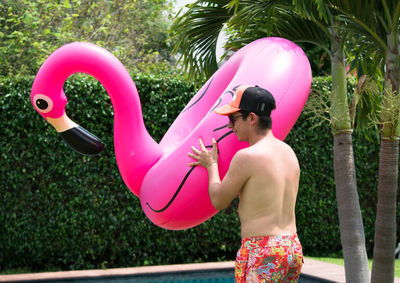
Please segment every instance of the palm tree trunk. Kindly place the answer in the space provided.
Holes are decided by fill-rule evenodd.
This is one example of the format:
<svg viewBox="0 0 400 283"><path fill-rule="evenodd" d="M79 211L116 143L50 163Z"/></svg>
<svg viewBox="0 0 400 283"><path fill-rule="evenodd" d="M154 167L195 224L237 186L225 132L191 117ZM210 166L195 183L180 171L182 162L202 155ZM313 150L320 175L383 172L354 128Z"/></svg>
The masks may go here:
<svg viewBox="0 0 400 283"><path fill-rule="evenodd" d="M333 39L331 49L332 83L332 118L331 116L334 141L334 164L336 191L342 248L344 257L346 282L368 283L370 279L370 275L368 265L368 260L366 251L364 229L358 195L352 139L352 127L349 110L347 94L345 65L344 62L344 54L342 40L337 30L332 29L333 35Z"/></svg>
<svg viewBox="0 0 400 283"><path fill-rule="evenodd" d="M366 252L364 230L358 195L352 141L352 135L350 131L342 132L334 136L334 165L336 189L336 194L341 235L341 243L343 248L346 282L369 282L369 275L368 260Z"/></svg>
<svg viewBox="0 0 400 283"><path fill-rule="evenodd" d="M374 251L371 283L394 282L394 269L396 237L396 214L398 183L399 140L400 134L400 130L399 117L393 118L399 115L399 105L390 99L391 93L398 97L400 86L400 68L397 62L400 57L397 42L397 38L398 34L393 31L387 34L387 39L388 49L386 52L386 61L385 65L386 69L385 76L385 96L382 103L385 110L382 114L382 121L380 153L378 191L378 199L376 219L375 224Z"/></svg>
<svg viewBox="0 0 400 283"><path fill-rule="evenodd" d="M378 199L376 220L375 224L374 253L371 281L372 283L389 282L394 282L394 258L396 239L396 207L398 184L398 169L399 147L399 140L390 140L382 138L380 148L379 182L378 185Z"/></svg>

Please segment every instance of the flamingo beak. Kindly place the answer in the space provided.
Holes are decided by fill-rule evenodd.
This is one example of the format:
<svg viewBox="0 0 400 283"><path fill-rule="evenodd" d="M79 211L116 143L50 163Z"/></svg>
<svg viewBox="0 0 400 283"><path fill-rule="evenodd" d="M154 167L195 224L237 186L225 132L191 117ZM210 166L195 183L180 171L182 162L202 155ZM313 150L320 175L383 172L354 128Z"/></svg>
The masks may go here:
<svg viewBox="0 0 400 283"><path fill-rule="evenodd" d="M57 118L53 118L47 117L46 119L57 131L60 135L64 142L71 148L75 151L81 154L86 155L96 155L102 152L104 148L104 145L101 140L74 122L64 113L61 117Z"/></svg>

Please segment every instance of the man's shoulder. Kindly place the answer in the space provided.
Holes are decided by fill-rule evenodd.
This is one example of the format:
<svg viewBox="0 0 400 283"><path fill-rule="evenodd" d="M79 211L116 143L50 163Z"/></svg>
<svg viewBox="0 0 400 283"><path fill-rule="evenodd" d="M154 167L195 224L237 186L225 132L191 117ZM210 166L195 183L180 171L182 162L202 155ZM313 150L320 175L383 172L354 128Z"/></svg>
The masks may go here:
<svg viewBox="0 0 400 283"><path fill-rule="evenodd" d="M252 159L259 158L260 154L261 154L257 148L249 147L241 149L234 155L234 157L236 160L245 161L251 161Z"/></svg>
<svg viewBox="0 0 400 283"><path fill-rule="evenodd" d="M248 148L244 148L239 150L234 154L234 155L231 162L231 165L238 165L249 164L249 161L251 161L252 155L251 151L248 150Z"/></svg>
<svg viewBox="0 0 400 283"><path fill-rule="evenodd" d="M241 149L236 152L234 156L241 158L245 158L250 156L252 154L252 150L251 147L248 147Z"/></svg>

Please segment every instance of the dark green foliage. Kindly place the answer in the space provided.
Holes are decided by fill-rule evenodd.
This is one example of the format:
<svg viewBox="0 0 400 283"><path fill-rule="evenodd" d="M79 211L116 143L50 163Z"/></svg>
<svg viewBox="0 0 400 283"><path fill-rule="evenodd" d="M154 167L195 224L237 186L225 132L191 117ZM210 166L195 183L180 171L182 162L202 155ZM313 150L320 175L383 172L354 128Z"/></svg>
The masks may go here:
<svg viewBox="0 0 400 283"><path fill-rule="evenodd" d="M169 21L167 17L171 12L172 4L165 0L139 1L134 0L54 1L0 0L0 77L21 77L35 74L42 63L53 51L67 43L75 41L81 41L90 42L105 48L114 54L124 65L128 70L139 70L144 72L164 71L176 61L170 54L171 48L167 40Z"/></svg>
<svg viewBox="0 0 400 283"><path fill-rule="evenodd" d="M67 112L72 119L102 139L107 148L100 156L92 157L81 156L63 145L55 130L38 115L31 105L29 98L32 79L0 80L0 109L1 117L0 156L2 163L0 170L0 270L23 268L32 271L83 269L233 260L240 243L240 225L236 212L237 200L228 208L198 227L183 231L168 231L153 225L145 216L141 209L139 200L127 189L120 176L115 160L113 144L113 109L109 98L101 85L94 79L82 76L74 76L65 83L65 91L69 99ZM297 207L298 230L306 255L339 255L341 250L333 175L332 150L332 137L328 126L310 130L310 122L302 115L287 139L298 155L302 170L302 176ZM146 126L151 135L158 141L195 92L193 86L179 79L163 79L135 74L134 79L140 94ZM355 146L359 189L369 253L372 248L377 183L378 145L355 137Z"/></svg>

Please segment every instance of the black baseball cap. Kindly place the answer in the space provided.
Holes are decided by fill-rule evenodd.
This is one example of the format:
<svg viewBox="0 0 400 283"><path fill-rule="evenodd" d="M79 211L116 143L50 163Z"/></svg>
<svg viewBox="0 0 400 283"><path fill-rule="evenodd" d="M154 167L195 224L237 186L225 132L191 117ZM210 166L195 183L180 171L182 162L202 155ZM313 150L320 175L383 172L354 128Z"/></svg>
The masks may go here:
<svg viewBox="0 0 400 283"><path fill-rule="evenodd" d="M272 110L276 108L275 100L271 93L265 89L258 86L239 86L236 91L232 101L228 104L216 109L215 112L221 115L228 115L236 112L242 110L255 113L260 116L270 116Z"/></svg>

